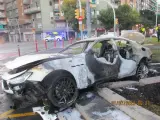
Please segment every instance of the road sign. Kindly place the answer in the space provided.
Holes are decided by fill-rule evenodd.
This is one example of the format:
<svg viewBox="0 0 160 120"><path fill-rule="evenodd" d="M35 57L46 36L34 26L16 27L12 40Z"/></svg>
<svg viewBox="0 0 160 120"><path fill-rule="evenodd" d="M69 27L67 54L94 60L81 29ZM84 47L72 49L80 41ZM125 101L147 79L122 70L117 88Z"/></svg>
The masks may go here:
<svg viewBox="0 0 160 120"><path fill-rule="evenodd" d="M82 21L83 20L81 15L78 19L80 21Z"/></svg>

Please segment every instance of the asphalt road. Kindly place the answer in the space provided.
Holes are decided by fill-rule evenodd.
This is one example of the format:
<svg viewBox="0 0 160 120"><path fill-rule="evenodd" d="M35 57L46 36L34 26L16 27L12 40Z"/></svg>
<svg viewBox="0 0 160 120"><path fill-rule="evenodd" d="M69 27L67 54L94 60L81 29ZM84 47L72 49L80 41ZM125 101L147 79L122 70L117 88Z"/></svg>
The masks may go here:
<svg viewBox="0 0 160 120"><path fill-rule="evenodd" d="M34 53L36 52L36 46L35 42L21 42L19 43L10 43L0 44L0 60L2 60L13 57L17 57L19 55L18 52L18 45L19 47L20 55L22 55ZM37 43L38 53L43 51L47 49L47 50L52 49L58 49L63 48L69 45L70 43L68 41L64 41L64 43L61 41L57 42L59 41L56 42L56 46L55 48L55 43L53 42L46 42L46 46L44 42L45 41L38 41Z"/></svg>

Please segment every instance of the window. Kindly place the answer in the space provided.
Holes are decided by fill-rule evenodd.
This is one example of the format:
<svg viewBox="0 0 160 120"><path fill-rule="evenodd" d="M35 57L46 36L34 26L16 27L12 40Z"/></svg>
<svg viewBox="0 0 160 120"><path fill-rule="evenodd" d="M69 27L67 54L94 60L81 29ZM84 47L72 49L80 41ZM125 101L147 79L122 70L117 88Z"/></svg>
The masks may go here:
<svg viewBox="0 0 160 120"><path fill-rule="evenodd" d="M36 16L36 18L41 18L41 13L37 13Z"/></svg>
<svg viewBox="0 0 160 120"><path fill-rule="evenodd" d="M49 1L49 5L52 6L52 1Z"/></svg>
<svg viewBox="0 0 160 120"><path fill-rule="evenodd" d="M86 43L87 42L83 42L81 43L77 43L68 47L61 52L61 53L68 54L72 54L73 55L82 53L85 47Z"/></svg>
<svg viewBox="0 0 160 120"><path fill-rule="evenodd" d="M17 10L16 8L15 13L18 13L18 9Z"/></svg>
<svg viewBox="0 0 160 120"><path fill-rule="evenodd" d="M92 49L95 53L100 54L100 50L102 46L102 43L99 42L95 44L92 48Z"/></svg>

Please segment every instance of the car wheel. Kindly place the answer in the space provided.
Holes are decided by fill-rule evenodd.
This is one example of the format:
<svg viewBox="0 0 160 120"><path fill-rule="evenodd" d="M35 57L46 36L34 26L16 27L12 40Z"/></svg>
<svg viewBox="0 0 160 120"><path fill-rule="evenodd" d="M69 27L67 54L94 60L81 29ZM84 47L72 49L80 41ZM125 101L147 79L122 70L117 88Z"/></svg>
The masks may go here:
<svg viewBox="0 0 160 120"><path fill-rule="evenodd" d="M57 41L60 41L60 38L57 38Z"/></svg>
<svg viewBox="0 0 160 120"><path fill-rule="evenodd" d="M76 83L74 79L71 75L65 73L65 74L50 77L53 78L54 78L53 81L52 85L49 90L48 93L48 97L52 104L57 107L62 108L66 108L72 105L76 100L78 96L78 91Z"/></svg>
<svg viewBox="0 0 160 120"><path fill-rule="evenodd" d="M137 68L136 75L136 79L140 80L141 79L147 78L148 76L149 70L148 65L144 62L140 62L140 63Z"/></svg>

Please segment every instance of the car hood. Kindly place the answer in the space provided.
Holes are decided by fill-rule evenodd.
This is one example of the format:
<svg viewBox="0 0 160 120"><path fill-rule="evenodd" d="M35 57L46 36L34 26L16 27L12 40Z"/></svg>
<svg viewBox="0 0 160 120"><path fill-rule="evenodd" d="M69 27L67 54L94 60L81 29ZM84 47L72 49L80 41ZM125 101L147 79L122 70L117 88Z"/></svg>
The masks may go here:
<svg viewBox="0 0 160 120"><path fill-rule="evenodd" d="M57 59L61 59L69 56L67 55L57 53L53 54L40 54L28 55L22 56L17 58L12 61L7 62L5 65L8 69L12 70L16 68L18 68L22 66L25 66L29 64L36 63L34 64L38 63L52 60Z"/></svg>

